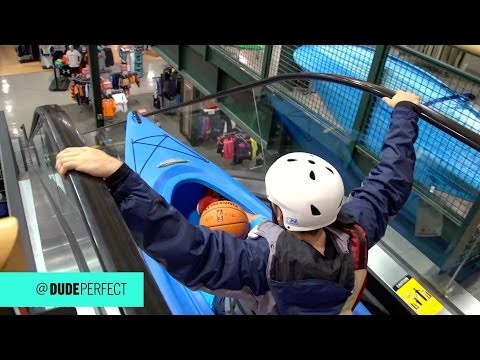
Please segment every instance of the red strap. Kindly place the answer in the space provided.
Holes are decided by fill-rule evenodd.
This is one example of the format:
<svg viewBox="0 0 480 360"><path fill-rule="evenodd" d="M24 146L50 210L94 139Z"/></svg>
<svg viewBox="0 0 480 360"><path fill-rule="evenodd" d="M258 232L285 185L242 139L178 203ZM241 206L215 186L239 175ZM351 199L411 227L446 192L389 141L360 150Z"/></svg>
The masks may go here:
<svg viewBox="0 0 480 360"><path fill-rule="evenodd" d="M354 262L354 270L361 269L367 269L368 255L368 250L366 238L366 233L364 229L358 224L354 224L346 228L343 230L350 235L351 243L352 244L351 249Z"/></svg>
<svg viewBox="0 0 480 360"><path fill-rule="evenodd" d="M354 224L344 229L350 236L352 246L351 247L352 254L353 258L353 262L354 270L367 269L368 259L368 249L365 230L358 224ZM364 290L366 286L366 278L365 278L354 305L352 308L353 310L355 307L362 298Z"/></svg>

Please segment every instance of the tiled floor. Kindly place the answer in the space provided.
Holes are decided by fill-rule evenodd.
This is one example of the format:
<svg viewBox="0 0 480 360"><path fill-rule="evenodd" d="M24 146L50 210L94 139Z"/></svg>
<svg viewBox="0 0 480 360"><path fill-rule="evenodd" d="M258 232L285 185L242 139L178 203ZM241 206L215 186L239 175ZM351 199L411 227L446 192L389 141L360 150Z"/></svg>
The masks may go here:
<svg viewBox="0 0 480 360"><path fill-rule="evenodd" d="M18 61L17 54L15 50L15 45L0 45L0 76L14 75L27 73L42 72L49 71L43 69L41 65L40 61L37 61L21 63Z"/></svg>
<svg viewBox="0 0 480 360"><path fill-rule="evenodd" d="M79 105L75 102L61 106L67 113L75 124L80 133L82 134L96 130L96 121L94 117L93 107L90 106ZM152 111L156 110L153 106L153 98L151 92L147 92L130 96L128 103L128 110L132 111L144 108L148 111ZM104 120L105 125L109 125L113 123L124 121L126 119L127 113L117 111L113 120Z"/></svg>
<svg viewBox="0 0 480 360"><path fill-rule="evenodd" d="M30 128L34 110L38 106L49 104L67 105L72 104L79 107L84 107L83 111L91 111L92 106L77 105L75 101L71 99L69 91L59 92L52 92L47 89L54 78L53 70L43 70L39 63L26 63L20 64L16 58L14 49L8 48L12 45L0 46L0 80L1 84L0 97L0 110L4 110L12 136L17 136L20 132L20 126L24 123L28 134ZM147 51L144 55L144 75L140 80L140 87L132 86L131 95L146 94L153 94L153 77L161 74L165 63L162 58ZM110 70L119 72L120 64L117 46L111 46L115 61L115 65ZM3 75L15 72L11 69L16 69L17 74L11 75ZM39 65L36 71L32 72L35 64ZM14 57L9 53L10 49L14 53ZM108 72L101 75L107 77ZM17 73L22 71L25 73Z"/></svg>

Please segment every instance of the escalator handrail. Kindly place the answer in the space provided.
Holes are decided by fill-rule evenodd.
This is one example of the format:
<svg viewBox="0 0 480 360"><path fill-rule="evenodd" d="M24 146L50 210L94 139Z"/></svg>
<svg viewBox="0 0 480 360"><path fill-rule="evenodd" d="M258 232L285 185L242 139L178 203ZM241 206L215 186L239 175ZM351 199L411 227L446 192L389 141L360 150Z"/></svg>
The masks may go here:
<svg viewBox="0 0 480 360"><path fill-rule="evenodd" d="M206 101L234 94L255 88L261 86L289 80L312 80L336 83L362 90L378 97L391 97L397 92L376 84L350 77L333 74L311 73L291 73L289 74L284 74L256 81L195 99L173 106L144 114L144 116L149 116L159 114ZM480 135L444 115L421 104L417 108L419 117L453 137L480 152Z"/></svg>
<svg viewBox="0 0 480 360"><path fill-rule="evenodd" d="M104 181L86 174L73 171L68 173L68 177L72 183L82 215L91 233L97 255L104 271L111 272L144 272L144 308L123 308L125 313L137 315L144 314L171 314L170 310L146 264L133 238ZM41 127L56 145L59 150L69 147L85 146L84 140L64 110L59 105L44 105L36 108L34 114L34 122L30 133L29 144Z"/></svg>

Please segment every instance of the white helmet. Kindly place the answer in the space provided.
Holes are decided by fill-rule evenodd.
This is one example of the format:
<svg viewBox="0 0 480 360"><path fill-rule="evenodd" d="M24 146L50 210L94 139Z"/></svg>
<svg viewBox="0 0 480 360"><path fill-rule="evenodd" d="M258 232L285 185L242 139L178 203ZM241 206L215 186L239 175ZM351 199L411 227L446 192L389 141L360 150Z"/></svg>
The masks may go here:
<svg viewBox="0 0 480 360"><path fill-rule="evenodd" d="M274 162L266 173L265 180L266 194L268 199L282 210L285 229L293 231L307 231L321 228L332 224L336 219L343 201L344 193L344 187L342 179L339 173L330 163L315 155L302 152L293 152L281 157Z"/></svg>

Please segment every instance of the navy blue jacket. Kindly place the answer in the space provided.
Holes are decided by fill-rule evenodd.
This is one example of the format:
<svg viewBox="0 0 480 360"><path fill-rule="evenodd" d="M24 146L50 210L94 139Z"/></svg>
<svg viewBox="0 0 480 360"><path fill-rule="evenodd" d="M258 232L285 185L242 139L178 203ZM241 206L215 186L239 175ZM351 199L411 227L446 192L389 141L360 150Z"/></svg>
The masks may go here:
<svg viewBox="0 0 480 360"><path fill-rule="evenodd" d="M133 171L128 168L128 174L115 183L111 179L107 179L116 202L120 209L126 222L140 246L152 257L164 265L171 275L186 286L193 289L201 289L217 294L226 294L225 290L232 292L248 290L253 296L264 296L269 290L266 268L269 256L269 246L267 240L260 238L256 240L240 240L227 233L192 225L173 207L166 202L164 198L153 190ZM412 185L415 160L414 143L418 135L417 115L412 104L405 102L398 103L392 114L391 124L382 149L379 162L371 171L360 187L354 190L342 208L342 212L350 217L366 231L369 248L378 242L385 233L389 218L397 214L408 198ZM307 294L316 293L310 289L299 287L298 283L291 287L295 290L286 295L289 303L295 303L295 297L301 305L311 309L318 305L306 301Z"/></svg>

